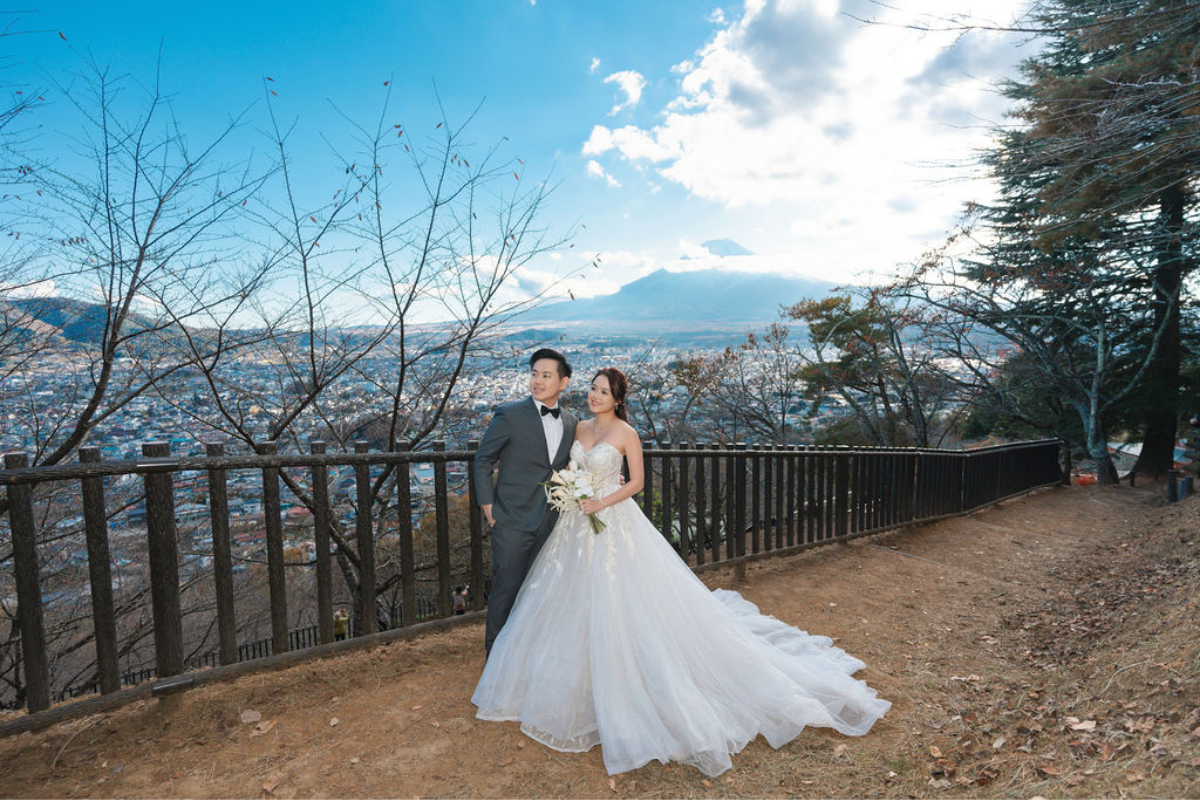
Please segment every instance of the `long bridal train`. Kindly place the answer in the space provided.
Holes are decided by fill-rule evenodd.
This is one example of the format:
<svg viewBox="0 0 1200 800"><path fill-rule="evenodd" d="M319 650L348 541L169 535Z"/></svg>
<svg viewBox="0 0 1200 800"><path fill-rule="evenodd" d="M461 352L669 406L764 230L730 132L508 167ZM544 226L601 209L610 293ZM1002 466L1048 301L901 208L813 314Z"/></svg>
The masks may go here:
<svg viewBox="0 0 1200 800"><path fill-rule="evenodd" d="M706 589L630 498L600 512L607 528L595 535L582 513L564 514L531 569L508 620L495 643L473 699L482 720L519 720L524 734L561 752L583 752L600 743L608 773L629 771L656 759L691 764L710 777L731 768L731 756L761 733L774 748L782 747L809 725L831 727L846 735L864 735L891 706L865 683L850 677L865 664L833 646L828 637L813 636L760 612L736 592ZM604 479L603 494L616 490L622 458L617 448L603 442L587 453L576 441L571 457Z"/></svg>

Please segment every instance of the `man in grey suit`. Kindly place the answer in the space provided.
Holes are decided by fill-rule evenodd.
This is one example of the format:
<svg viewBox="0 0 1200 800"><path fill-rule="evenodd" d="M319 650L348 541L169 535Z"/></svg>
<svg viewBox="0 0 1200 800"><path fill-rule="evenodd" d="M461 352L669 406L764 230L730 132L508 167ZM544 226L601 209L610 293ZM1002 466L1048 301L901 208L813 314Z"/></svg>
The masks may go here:
<svg viewBox="0 0 1200 800"><path fill-rule="evenodd" d="M491 529L492 563L492 587L488 597L485 647L488 653L506 620L525 576L557 520L557 512L548 507L542 483L548 480L552 472L567 467L577 419L557 402L570 381L571 368L564 356L552 349L537 350L530 359L530 398L497 407L474 458L474 476L479 502ZM493 471L498 465L498 474L493 486Z"/></svg>

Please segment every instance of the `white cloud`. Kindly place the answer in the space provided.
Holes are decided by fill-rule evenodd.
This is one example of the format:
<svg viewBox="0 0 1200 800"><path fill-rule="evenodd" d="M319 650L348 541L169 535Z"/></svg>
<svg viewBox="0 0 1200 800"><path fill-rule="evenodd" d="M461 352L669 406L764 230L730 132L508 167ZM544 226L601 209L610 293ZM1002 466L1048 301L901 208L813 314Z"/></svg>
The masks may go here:
<svg viewBox="0 0 1200 800"><path fill-rule="evenodd" d="M682 155L682 150L677 146L673 146L663 137L657 137L652 133L631 125L613 130L597 124L582 149L583 155L599 155L615 148L622 156L631 161L648 160L654 162L677 158Z"/></svg>
<svg viewBox="0 0 1200 800"><path fill-rule="evenodd" d="M0 283L0 303L5 298L19 299L45 297L54 296L56 289L55 280L47 279L24 284L14 284Z"/></svg>
<svg viewBox="0 0 1200 800"><path fill-rule="evenodd" d="M596 262L598 271L615 275L627 275L632 274L639 277L654 271L659 268L659 264L653 255L644 252L618 251L591 251L578 254L584 262ZM621 283L628 282L628 279L623 279Z"/></svg>
<svg viewBox="0 0 1200 800"><path fill-rule="evenodd" d="M516 288L527 297L544 296L548 298L574 298L579 299L615 293L620 289L621 283L606 278L593 269L590 275L585 271L565 276L553 272L528 268L522 268L516 275Z"/></svg>
<svg viewBox="0 0 1200 800"><path fill-rule="evenodd" d="M913 21L910 13L867 0L748 0L741 18L714 22L720 27L694 57L675 65L679 90L653 126L594 127L583 147L584 155L617 157L648 168L695 195L732 208L755 206L788 209L799 250L839 275L917 255L924 246L920 238L945 229L966 200L979 197L988 188L965 183L969 172L962 168L986 142L986 120L1000 122L1003 108L991 85L995 78L1009 74L1022 53L1013 37L977 32L965 35L918 33L896 24L862 25L846 14L898 23ZM982 8L994 18L1017 13L1027 0L991 0L987 5L956 0L924 0L922 10L931 15L969 14Z"/></svg>
<svg viewBox="0 0 1200 800"><path fill-rule="evenodd" d="M595 73L599 66L601 62L599 58L593 56L589 70L589 73Z"/></svg>
<svg viewBox="0 0 1200 800"><path fill-rule="evenodd" d="M618 188L622 185L611 174L607 173L601 165L596 160L589 160L586 166L586 170L589 177L603 178L610 187Z"/></svg>
<svg viewBox="0 0 1200 800"><path fill-rule="evenodd" d="M623 70L609 75L604 79L604 83L615 83L625 96L625 100L614 105L609 114L614 115L626 108L631 108L637 105L641 98L642 92L646 84L644 77L638 72L630 70Z"/></svg>

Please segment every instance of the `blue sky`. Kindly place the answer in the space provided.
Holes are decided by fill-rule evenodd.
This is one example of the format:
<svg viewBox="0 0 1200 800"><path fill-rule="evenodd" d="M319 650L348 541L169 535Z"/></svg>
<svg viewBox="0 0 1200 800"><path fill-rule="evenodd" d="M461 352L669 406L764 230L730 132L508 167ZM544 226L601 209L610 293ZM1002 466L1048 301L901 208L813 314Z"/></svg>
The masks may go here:
<svg viewBox="0 0 1200 800"><path fill-rule="evenodd" d="M507 137L503 156L522 159L534 175L553 174L558 183L546 220L561 232L580 222L573 250L529 264L524 284L544 287L599 254L603 269L557 284L555 292L605 293L654 269L734 268L802 273L845 282L879 277L940 240L965 202L986 197L989 187L966 166L1006 108L991 87L1030 52L1028 43L1000 34L921 33L893 23L940 23L950 15L1004 23L1022 11L1024 0L901 0L885 5L867 0L750 0L744 3L529 0L462 0L457 2L259 3L51 3L8 17L9 29L32 32L4 37L7 83L41 87L61 81L87 57L140 80L151 80L162 48L161 80L185 129L199 139L245 108L261 128L264 76L271 76L280 118L298 121L295 145L302 162L325 167L326 141L343 142L348 128L332 107L372 125L391 79L393 117L409 131L431 130L439 119L434 85L452 121L483 104L469 138L483 146ZM710 256L699 243L722 238L734 239L757 255L735 259ZM40 120L50 128L71 125L68 107L51 96ZM301 176L323 192L318 166ZM864 26L855 15L886 23Z"/></svg>

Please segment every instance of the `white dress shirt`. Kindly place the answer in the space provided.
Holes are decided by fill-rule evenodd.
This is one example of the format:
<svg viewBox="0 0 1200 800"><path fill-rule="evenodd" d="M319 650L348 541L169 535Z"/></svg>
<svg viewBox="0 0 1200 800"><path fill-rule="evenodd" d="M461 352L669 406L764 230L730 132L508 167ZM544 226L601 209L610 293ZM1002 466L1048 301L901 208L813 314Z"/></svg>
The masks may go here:
<svg viewBox="0 0 1200 800"><path fill-rule="evenodd" d="M557 404L551 407L535 400L535 405L539 413L545 434L549 459L552 464L562 441L564 429L564 425L561 414L557 417L551 414L541 414L542 407L559 408Z"/></svg>

